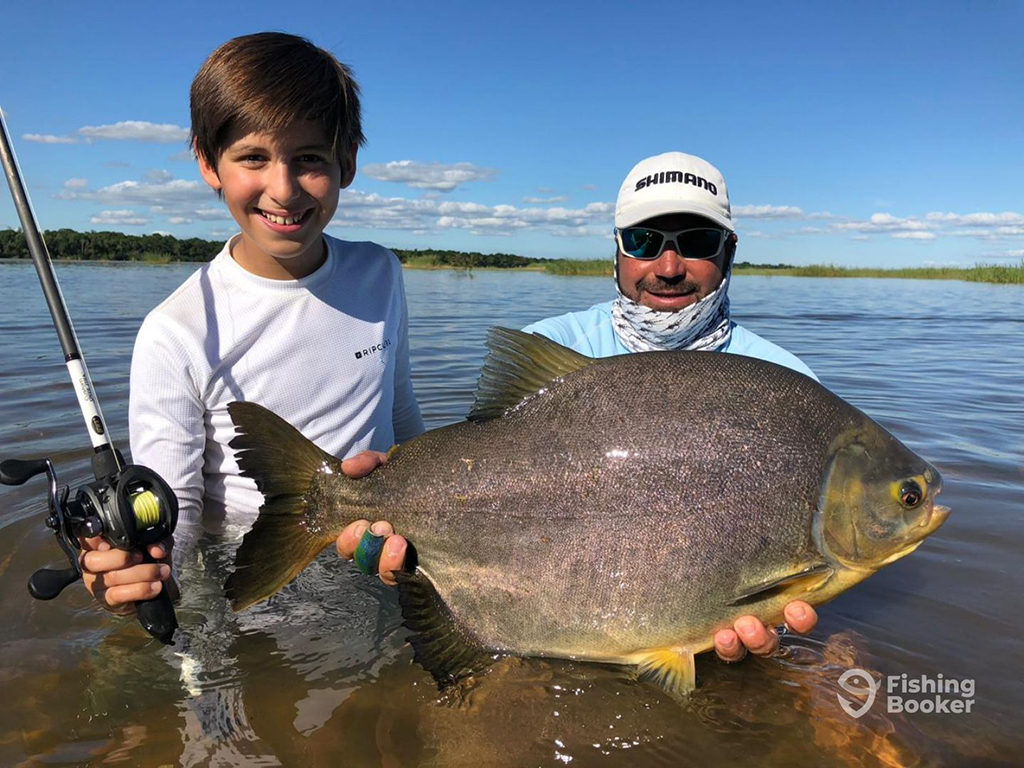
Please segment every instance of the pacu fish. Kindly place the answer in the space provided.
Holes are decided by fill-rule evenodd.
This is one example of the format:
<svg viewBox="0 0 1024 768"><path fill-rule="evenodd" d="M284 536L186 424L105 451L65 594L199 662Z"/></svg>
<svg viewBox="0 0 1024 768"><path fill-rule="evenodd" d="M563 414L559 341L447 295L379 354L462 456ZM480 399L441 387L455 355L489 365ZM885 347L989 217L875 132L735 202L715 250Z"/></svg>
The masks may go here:
<svg viewBox="0 0 1024 768"><path fill-rule="evenodd" d="M714 633L745 613L780 624L784 605L795 598L821 604L912 551L944 522L950 511L934 502L942 484L938 471L859 410L802 373L757 359L715 352L649 352L592 360L542 337L498 328L492 330L474 406L467 421L431 431L392 449L389 461L364 479L347 479L339 463L270 411L248 402L228 406L239 435L231 442L244 475L254 478L266 501L241 546L225 590L237 611L266 598L288 583L354 519L388 519L414 546L418 566L398 579L402 607L417 659L442 685L471 672L484 653L555 657L632 665L676 696L695 687L693 655L712 648Z"/></svg>

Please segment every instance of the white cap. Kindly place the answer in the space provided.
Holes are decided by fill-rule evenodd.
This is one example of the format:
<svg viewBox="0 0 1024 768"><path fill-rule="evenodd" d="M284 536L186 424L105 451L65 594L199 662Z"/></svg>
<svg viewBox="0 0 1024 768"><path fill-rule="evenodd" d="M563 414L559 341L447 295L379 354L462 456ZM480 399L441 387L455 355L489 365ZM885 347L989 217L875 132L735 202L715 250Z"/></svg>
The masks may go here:
<svg viewBox="0 0 1024 768"><path fill-rule="evenodd" d="M716 168L701 158L679 152L670 152L645 159L632 168L620 188L615 209L615 226L620 229L635 225L650 218L671 213L691 213L706 217L730 231L734 231L728 194L724 178Z"/></svg>

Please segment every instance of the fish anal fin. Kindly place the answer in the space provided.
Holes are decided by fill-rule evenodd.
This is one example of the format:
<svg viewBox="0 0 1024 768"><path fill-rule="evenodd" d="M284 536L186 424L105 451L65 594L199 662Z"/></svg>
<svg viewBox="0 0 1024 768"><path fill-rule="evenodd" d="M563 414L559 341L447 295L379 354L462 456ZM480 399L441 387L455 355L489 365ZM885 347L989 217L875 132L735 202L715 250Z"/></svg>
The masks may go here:
<svg viewBox="0 0 1024 768"><path fill-rule="evenodd" d="M834 575L834 570L831 565L822 562L810 564L806 567L773 579L757 584L742 588L729 605L740 606L760 601L779 594L785 594L795 599L824 585Z"/></svg>
<svg viewBox="0 0 1024 768"><path fill-rule="evenodd" d="M439 688L443 690L483 670L494 661L495 655L486 653L475 637L461 625L441 599L433 585L420 570L411 574L404 571L395 572L404 626L412 631L408 640L414 651L414 660L434 676Z"/></svg>
<svg viewBox="0 0 1024 768"><path fill-rule="evenodd" d="M596 360L576 352L540 335L496 327L489 331L487 339L488 352L481 371L473 406L468 416L470 421L480 421L498 417L527 398L538 393L554 380L593 364Z"/></svg>
<svg viewBox="0 0 1024 768"><path fill-rule="evenodd" d="M639 679L655 683L675 699L682 700L696 688L694 654L685 647L668 646L646 650L634 655Z"/></svg>

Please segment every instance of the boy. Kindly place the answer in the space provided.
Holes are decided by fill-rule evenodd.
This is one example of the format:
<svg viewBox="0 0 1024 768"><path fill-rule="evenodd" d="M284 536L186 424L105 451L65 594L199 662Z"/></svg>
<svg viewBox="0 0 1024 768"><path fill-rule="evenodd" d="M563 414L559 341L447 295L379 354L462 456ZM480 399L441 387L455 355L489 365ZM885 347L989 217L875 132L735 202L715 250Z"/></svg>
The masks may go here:
<svg viewBox="0 0 1024 768"><path fill-rule="evenodd" d="M158 472L176 492L181 510L174 539L180 556L196 542L202 526L248 530L263 499L252 481L241 476L229 443L235 432L225 406L235 400L255 401L269 407L326 450L340 456L363 451L342 465L347 475L364 476L384 460L383 450L424 430L410 380L406 306L400 264L392 253L373 243L347 243L323 234L338 205L339 192L355 178L357 149L363 142L358 87L346 66L304 39L281 33L261 33L232 39L216 50L202 66L191 87L192 144L202 177L224 202L241 230L220 252L147 316L137 336L131 368L130 433L133 460ZM111 549L105 541L87 540L83 560L85 586L103 606L118 613L132 613L134 601L156 596L170 575L170 542L150 548L163 563L141 564L141 554ZM392 535L381 558L380 572L389 575L404 560L405 539ZM368 522L359 520L338 538L339 553L350 558ZM391 534L390 525L375 523L375 533Z"/></svg>

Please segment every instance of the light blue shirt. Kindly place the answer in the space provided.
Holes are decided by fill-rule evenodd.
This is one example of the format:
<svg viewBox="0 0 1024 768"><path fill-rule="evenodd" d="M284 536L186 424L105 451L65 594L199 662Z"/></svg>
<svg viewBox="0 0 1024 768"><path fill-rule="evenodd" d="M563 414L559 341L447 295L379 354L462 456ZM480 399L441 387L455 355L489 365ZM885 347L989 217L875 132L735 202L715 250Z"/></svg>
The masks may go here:
<svg viewBox="0 0 1024 768"><path fill-rule="evenodd" d="M569 313L539 321L524 328L524 332L537 333L586 356L600 358L630 353L613 329L611 309L613 302L609 301L594 306L587 310ZM752 357L782 365L817 380L817 376L798 358L781 347L732 322L732 333L728 344L720 351Z"/></svg>

